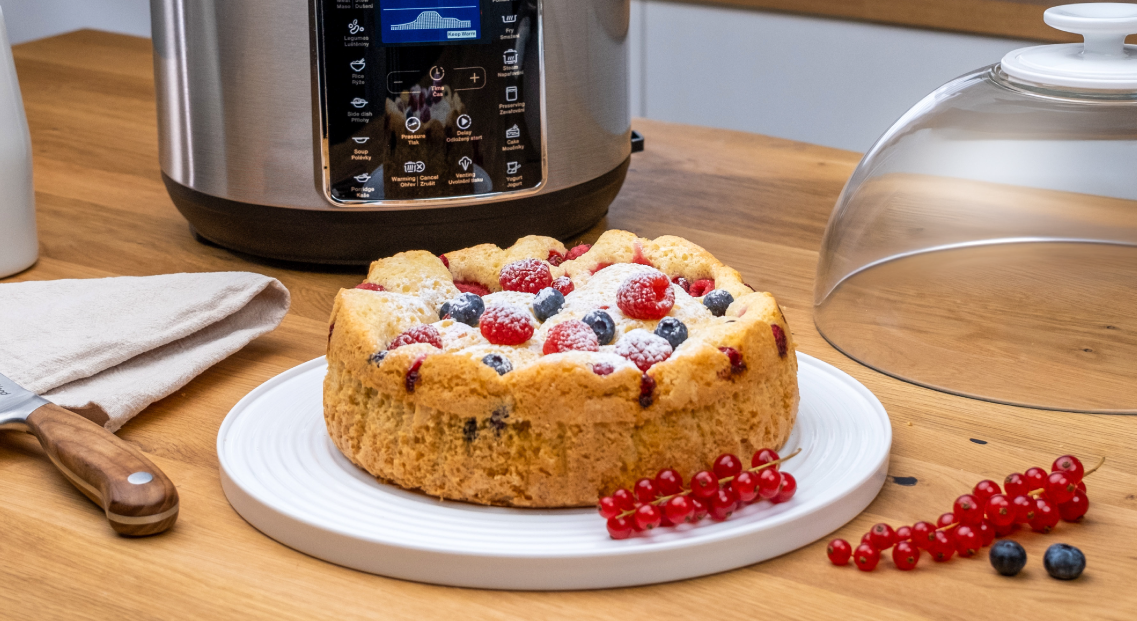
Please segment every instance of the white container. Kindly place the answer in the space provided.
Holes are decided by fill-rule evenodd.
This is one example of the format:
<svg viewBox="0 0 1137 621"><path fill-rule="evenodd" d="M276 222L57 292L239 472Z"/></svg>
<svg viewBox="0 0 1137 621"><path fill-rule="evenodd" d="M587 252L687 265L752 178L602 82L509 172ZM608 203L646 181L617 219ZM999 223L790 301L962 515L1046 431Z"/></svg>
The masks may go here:
<svg viewBox="0 0 1137 621"><path fill-rule="evenodd" d="M34 264L38 256L30 136L13 58L2 11L0 9L0 279L19 272Z"/></svg>

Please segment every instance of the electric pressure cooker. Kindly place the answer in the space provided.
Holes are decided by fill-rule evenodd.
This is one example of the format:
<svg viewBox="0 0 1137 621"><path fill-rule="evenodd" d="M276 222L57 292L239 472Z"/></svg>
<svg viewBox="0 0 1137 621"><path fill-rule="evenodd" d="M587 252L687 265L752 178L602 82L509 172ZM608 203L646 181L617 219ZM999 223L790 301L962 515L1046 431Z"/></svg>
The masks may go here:
<svg viewBox="0 0 1137 621"><path fill-rule="evenodd" d="M632 148L628 99L629 0L151 0L162 173L172 199L199 238L239 251L269 258L318 263L360 264L403 249L420 248L441 252L482 242L508 244L527 233L569 238L601 220L624 181Z"/></svg>

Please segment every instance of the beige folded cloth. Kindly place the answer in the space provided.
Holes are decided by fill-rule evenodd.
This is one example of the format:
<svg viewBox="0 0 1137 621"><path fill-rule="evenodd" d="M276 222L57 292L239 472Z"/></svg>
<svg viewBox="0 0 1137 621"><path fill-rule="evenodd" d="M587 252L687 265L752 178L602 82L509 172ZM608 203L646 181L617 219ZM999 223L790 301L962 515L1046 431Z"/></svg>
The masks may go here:
<svg viewBox="0 0 1137 621"><path fill-rule="evenodd" d="M114 431L150 404L178 390L198 374L279 325L290 305L290 294L278 280L253 273L228 272L0 284L0 373L55 403L74 410Z"/></svg>

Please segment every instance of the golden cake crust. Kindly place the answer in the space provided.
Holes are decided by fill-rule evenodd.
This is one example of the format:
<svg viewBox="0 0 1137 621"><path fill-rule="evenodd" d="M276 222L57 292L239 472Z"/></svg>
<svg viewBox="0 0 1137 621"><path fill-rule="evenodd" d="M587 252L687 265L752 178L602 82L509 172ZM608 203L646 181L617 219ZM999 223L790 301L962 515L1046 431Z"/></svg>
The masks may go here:
<svg viewBox="0 0 1137 621"><path fill-rule="evenodd" d="M367 281L381 285L386 291L340 290L331 317L324 409L329 435L351 461L382 480L444 498L496 505L531 507L585 506L620 487L670 466L689 476L722 453L748 454L762 447L781 448L793 427L799 400L792 335L772 294L753 292L734 271L697 246L677 236L646 240L624 231L608 231L581 257L549 268L554 277L570 276L575 286L562 312L544 322L527 345L512 347L488 344L475 330L437 317L442 303L460 294L453 281L473 282L499 292L498 274L504 265L527 257L546 261L551 250L563 255L566 247L551 238L527 237L505 250L486 244L447 254L449 268L428 252L406 252L373 263ZM579 318L595 302L616 294L611 284L627 273L652 269L634 264L647 262L669 276L715 280L715 288L728 290L735 298L723 317L713 317L699 302L676 287L677 304L671 311L688 325L691 336L667 359L645 372L656 384L648 399L640 403L644 372L611 353L574 352L540 355L540 343L553 324ZM378 357L400 333L423 324L435 324L444 335L443 349L422 343L402 346ZM514 369L502 376L480 360L487 353L500 353L513 361ZM612 303L611 312L619 317L617 338L635 328L653 329L656 322L624 318ZM485 296L487 308L498 297L513 302L528 294L505 292ZM725 347L737 349L745 366L732 368ZM593 365L616 360L613 373L598 376ZM785 349L780 353L772 325L784 333ZM418 363L417 381L408 383L408 373Z"/></svg>

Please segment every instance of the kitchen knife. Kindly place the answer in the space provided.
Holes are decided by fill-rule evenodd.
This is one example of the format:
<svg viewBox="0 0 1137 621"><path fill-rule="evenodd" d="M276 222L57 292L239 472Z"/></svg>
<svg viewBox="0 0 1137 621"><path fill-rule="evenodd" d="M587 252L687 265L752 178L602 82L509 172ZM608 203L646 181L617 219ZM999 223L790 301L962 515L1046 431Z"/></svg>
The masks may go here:
<svg viewBox="0 0 1137 621"><path fill-rule="evenodd" d="M177 520L179 505L177 490L171 481L136 448L102 427L23 388L0 373L0 430L15 430L28 432L36 437L55 466L85 495L103 508L112 527L119 535L142 536L160 533L170 528Z"/></svg>

